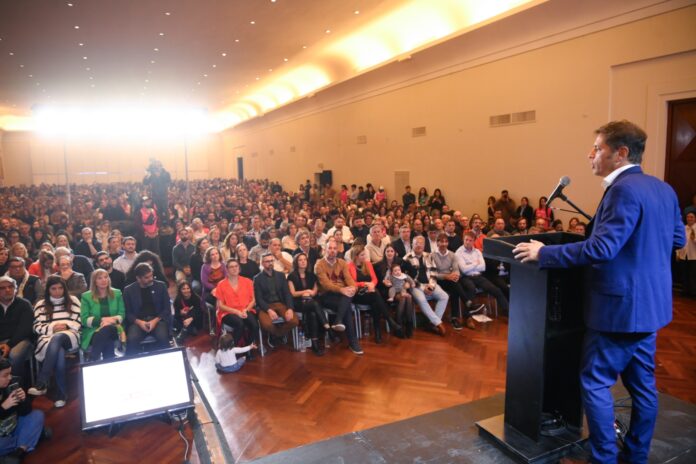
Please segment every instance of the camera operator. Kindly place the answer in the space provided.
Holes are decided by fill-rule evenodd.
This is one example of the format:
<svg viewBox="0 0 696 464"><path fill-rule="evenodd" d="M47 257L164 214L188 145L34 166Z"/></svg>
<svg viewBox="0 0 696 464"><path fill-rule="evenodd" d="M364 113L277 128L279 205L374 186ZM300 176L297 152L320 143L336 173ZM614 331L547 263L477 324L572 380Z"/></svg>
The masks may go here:
<svg viewBox="0 0 696 464"><path fill-rule="evenodd" d="M163 167L160 161L151 158L147 171L147 174L143 180L143 184L150 187L151 198L156 206L161 219L164 223L168 223L168 190L171 183L171 176Z"/></svg>

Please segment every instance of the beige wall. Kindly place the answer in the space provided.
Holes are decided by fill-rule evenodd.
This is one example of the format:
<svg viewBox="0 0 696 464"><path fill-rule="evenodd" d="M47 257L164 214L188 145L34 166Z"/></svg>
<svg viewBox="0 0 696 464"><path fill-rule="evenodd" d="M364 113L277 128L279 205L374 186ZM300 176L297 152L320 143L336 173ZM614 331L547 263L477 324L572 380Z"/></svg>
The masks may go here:
<svg viewBox="0 0 696 464"><path fill-rule="evenodd" d="M117 140L81 140L39 136L31 133L6 132L2 140L4 156L5 185L12 185L38 183L65 183L65 159L67 159L68 178L71 183L113 182L142 180L150 158L155 158L161 161L174 179L184 179L186 175L185 170L184 139L139 141ZM216 134L188 140L186 144L188 155L189 179L199 179L219 176L223 168L221 148L221 136Z"/></svg>
<svg viewBox="0 0 696 464"><path fill-rule="evenodd" d="M303 111L293 115L291 109L269 114L223 134L224 152L244 155L246 177L272 177L291 189L322 168L333 170L334 184L362 183L383 184L393 196L394 171L409 171L411 186L441 187L450 204L469 213L484 212L486 198L506 187L516 199L525 194L535 202L538 196L548 194L564 174L574 181L565 193L592 213L601 195L599 180L591 176L586 155L594 139L593 130L611 118L629 118L646 127L656 113L650 109L668 87L674 96L695 90L696 60L696 7L693 6L589 33L425 81L323 108L309 100L303 101ZM536 123L489 128L489 115L536 109ZM664 145L651 144L644 167L649 173L663 176ZM412 127L427 126L427 137L411 138ZM232 160L223 164L226 175L236 175L236 166ZM324 102L342 91L340 85L325 92ZM368 144L356 144L356 137L366 135ZM442 53L436 48L422 52L431 61L429 54ZM450 45L446 53L457 53ZM412 59L418 66L419 55Z"/></svg>

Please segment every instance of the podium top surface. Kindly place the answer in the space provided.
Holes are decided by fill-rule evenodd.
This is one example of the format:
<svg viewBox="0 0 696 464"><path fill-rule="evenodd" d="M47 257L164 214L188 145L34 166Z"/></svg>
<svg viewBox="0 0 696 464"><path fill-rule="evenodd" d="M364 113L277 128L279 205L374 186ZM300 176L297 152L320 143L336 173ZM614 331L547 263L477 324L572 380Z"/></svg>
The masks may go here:
<svg viewBox="0 0 696 464"><path fill-rule="evenodd" d="M512 253L513 249L517 244L536 240L548 245L555 245L578 242L585 239L582 235L565 232L554 232L552 233L547 233L527 235L518 235L505 237L485 238L483 242L483 253L484 257L510 263L517 262Z"/></svg>

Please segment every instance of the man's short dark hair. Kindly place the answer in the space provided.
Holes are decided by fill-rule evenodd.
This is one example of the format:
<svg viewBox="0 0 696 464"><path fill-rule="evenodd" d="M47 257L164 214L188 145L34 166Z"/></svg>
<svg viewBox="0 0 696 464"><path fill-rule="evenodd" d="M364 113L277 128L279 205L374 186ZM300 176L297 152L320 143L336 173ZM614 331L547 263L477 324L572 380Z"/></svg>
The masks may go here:
<svg viewBox="0 0 696 464"><path fill-rule="evenodd" d="M136 265L134 272L136 277L143 277L148 274L152 272L154 272L152 266L148 263L144 262Z"/></svg>
<svg viewBox="0 0 696 464"><path fill-rule="evenodd" d="M122 243L125 244L125 242L131 240L137 243L137 240L132 236L127 236L123 238Z"/></svg>
<svg viewBox="0 0 696 464"><path fill-rule="evenodd" d="M270 240L271 238L271 236L269 232L267 231L262 231L260 235L260 240Z"/></svg>
<svg viewBox="0 0 696 464"><path fill-rule="evenodd" d="M445 233L441 233L439 234L438 235L436 241L439 242L443 240L448 241L449 241L448 237Z"/></svg>
<svg viewBox="0 0 696 464"><path fill-rule="evenodd" d="M4 358L0 358L0 371L3 371L12 367L8 359Z"/></svg>
<svg viewBox="0 0 696 464"><path fill-rule="evenodd" d="M611 121L594 131L598 135L602 135L606 144L614 151L618 150L622 146L628 147L628 161L633 164L639 164L641 163L647 137L645 131L633 123L627 120Z"/></svg>
<svg viewBox="0 0 696 464"><path fill-rule="evenodd" d="M105 251L99 251L95 256L95 261L97 260L102 256L109 256L109 254Z"/></svg>

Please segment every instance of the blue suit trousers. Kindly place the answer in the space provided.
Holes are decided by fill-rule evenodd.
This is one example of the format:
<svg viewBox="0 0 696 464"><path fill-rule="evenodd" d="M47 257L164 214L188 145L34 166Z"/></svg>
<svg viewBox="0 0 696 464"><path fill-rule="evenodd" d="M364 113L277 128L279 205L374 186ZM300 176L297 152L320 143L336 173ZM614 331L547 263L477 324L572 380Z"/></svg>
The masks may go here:
<svg viewBox="0 0 696 464"><path fill-rule="evenodd" d="M616 435L613 425L615 419L614 402L610 389L616 382L619 374L632 399L632 407L630 425L621 457L630 463L647 463L651 437L655 426L658 408L657 392L654 377L656 341L656 333L616 333L602 332L588 329L584 340L581 373L582 399L589 428L592 462L616 464L618 455Z"/></svg>

